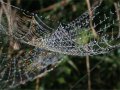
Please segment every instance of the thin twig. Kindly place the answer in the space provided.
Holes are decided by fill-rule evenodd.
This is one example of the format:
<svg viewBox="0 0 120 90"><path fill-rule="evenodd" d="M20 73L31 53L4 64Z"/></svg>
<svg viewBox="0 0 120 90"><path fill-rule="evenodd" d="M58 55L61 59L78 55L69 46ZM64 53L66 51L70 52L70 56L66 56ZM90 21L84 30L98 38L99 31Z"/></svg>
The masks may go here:
<svg viewBox="0 0 120 90"><path fill-rule="evenodd" d="M116 2L114 4L116 10L117 18L119 24L118 25L119 29L118 38L120 37L120 4Z"/></svg>
<svg viewBox="0 0 120 90"><path fill-rule="evenodd" d="M44 12L55 9L62 6L66 6L71 0L62 0L62 1L49 6L40 10L40 12Z"/></svg>
<svg viewBox="0 0 120 90"><path fill-rule="evenodd" d="M22 0L17 0L17 3L15 4L19 5L21 1Z"/></svg>
<svg viewBox="0 0 120 90"><path fill-rule="evenodd" d="M95 31L94 27L92 23L92 15L93 17L91 9L90 2L89 0L86 0L87 5L89 13L90 21L90 26L92 30L93 34L96 39L97 35ZM90 65L89 56L87 54L86 59L86 65L88 76L88 90L91 90L91 84L90 71Z"/></svg>
<svg viewBox="0 0 120 90"><path fill-rule="evenodd" d="M92 23L92 21L93 17L92 19L93 14L91 8L90 1L88 0L86 0L87 5L89 13L90 21L90 26L92 31L95 38L99 37L98 36L96 32Z"/></svg>
<svg viewBox="0 0 120 90"><path fill-rule="evenodd" d="M39 90L39 86L40 80L38 77L36 80L36 86L35 90Z"/></svg>
<svg viewBox="0 0 120 90"><path fill-rule="evenodd" d="M88 75L88 73L86 73L83 77L78 80L70 89L71 90L78 84L81 82L79 81L81 81L87 77ZM94 69L104 61L102 60L100 61L92 68L91 68L90 72L92 72L94 70L96 70Z"/></svg>
<svg viewBox="0 0 120 90"><path fill-rule="evenodd" d="M88 54L86 57L86 64L88 76L88 90L91 90L91 82L90 69L90 60Z"/></svg>

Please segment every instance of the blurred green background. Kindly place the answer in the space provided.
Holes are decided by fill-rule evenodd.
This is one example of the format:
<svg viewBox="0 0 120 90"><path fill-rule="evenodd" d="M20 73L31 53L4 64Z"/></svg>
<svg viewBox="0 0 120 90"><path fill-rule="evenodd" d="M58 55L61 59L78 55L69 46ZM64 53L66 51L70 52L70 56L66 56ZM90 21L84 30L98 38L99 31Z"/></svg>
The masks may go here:
<svg viewBox="0 0 120 90"><path fill-rule="evenodd" d="M86 64L86 57L85 57L65 56L63 62L57 67L52 71L50 72L45 76L41 78L40 77L39 87L40 89L39 90L82 90L87 90L88 87L87 82L88 82ZM91 86L93 90L101 90L105 89L114 90L120 90L120 49L116 49L109 53L104 55L90 56L90 60L91 80ZM87 10L87 6L85 0L21 0L21 2L18 6L22 8L30 11L35 13L39 13L40 16L48 17L52 19L53 17L55 21L68 22L76 18L81 15L81 14ZM22 85L12 90L35 90L36 84L36 80L34 80L34 81L26 83L25 85ZM112 0L104 0L104 4L107 6L104 8L109 8L114 1ZM90 0L91 2L91 4L98 0ZM15 0L11 0L13 5L14 3L15 5Z"/></svg>

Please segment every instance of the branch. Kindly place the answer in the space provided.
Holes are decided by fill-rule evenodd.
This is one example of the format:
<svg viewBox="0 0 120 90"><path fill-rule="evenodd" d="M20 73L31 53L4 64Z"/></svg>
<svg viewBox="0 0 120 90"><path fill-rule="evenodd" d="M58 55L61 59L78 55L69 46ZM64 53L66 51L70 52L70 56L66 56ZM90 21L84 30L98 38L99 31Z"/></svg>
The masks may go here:
<svg viewBox="0 0 120 90"><path fill-rule="evenodd" d="M90 21L90 26L92 31L95 38L99 37L98 36L96 32L92 23L92 18L93 14L91 8L90 1L88 0L86 0L87 5L89 13ZM96 5L96 4L95 3L95 5Z"/></svg>
<svg viewBox="0 0 120 90"><path fill-rule="evenodd" d="M114 4L116 10L117 18L119 24L118 25L119 29L118 38L120 37L120 4L116 2Z"/></svg>
<svg viewBox="0 0 120 90"><path fill-rule="evenodd" d="M40 12L44 12L58 8L62 6L63 6L63 7L67 5L71 0L62 0L62 1L54 4L50 6L49 6L46 8L41 9Z"/></svg>

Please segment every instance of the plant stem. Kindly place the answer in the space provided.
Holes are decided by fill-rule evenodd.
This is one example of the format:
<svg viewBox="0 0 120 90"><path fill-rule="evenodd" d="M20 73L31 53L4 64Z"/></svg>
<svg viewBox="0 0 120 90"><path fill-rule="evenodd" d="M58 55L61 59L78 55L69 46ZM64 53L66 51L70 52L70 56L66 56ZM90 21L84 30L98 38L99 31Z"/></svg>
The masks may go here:
<svg viewBox="0 0 120 90"><path fill-rule="evenodd" d="M86 0L87 5L89 13L90 21L90 26L92 30L94 37L97 38L97 34L92 23L92 17L93 15L91 9L90 1L88 0ZM89 56L87 54L86 59L86 65L88 76L88 90L91 90L91 83L90 70L90 65Z"/></svg>
<svg viewBox="0 0 120 90"><path fill-rule="evenodd" d="M91 82L90 69L90 63L89 59L90 61L88 54L86 57L86 64L88 77L88 90L91 90Z"/></svg>
<svg viewBox="0 0 120 90"><path fill-rule="evenodd" d="M36 80L36 86L35 90L39 90L39 86L40 80L38 77Z"/></svg>
<svg viewBox="0 0 120 90"><path fill-rule="evenodd" d="M90 26L93 34L96 39L98 36L95 30L92 22L92 18L93 14L91 8L90 1L88 0L86 0L87 5L89 13L90 22Z"/></svg>
<svg viewBox="0 0 120 90"><path fill-rule="evenodd" d="M117 18L119 24L118 25L119 29L118 38L120 37L120 7L119 9L120 5L118 1L118 4L116 1L114 4L116 10Z"/></svg>

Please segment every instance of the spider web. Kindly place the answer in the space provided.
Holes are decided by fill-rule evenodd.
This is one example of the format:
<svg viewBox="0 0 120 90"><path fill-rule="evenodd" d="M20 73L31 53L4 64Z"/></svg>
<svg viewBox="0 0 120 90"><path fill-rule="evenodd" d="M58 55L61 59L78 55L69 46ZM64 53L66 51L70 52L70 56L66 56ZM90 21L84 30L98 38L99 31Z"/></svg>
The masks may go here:
<svg viewBox="0 0 120 90"><path fill-rule="evenodd" d="M44 41L47 48L48 49L55 52L58 52L66 54L82 56L91 55L93 55L107 53L111 50L117 47L119 47L120 44L119 31L120 33L119 29L115 29L116 27L115 26L117 21L115 17L116 14L110 10L111 11L106 12L102 12L102 13L104 16L99 17L100 12L97 11L93 16L93 23L95 29L98 36L97 39L94 35L90 27L90 21L88 13L85 13L81 16L75 20L65 25L60 24L56 31L49 37ZM99 18L98 22L94 22L97 18ZM110 18L112 17L113 17L111 21ZM102 18L103 17L105 18Z"/></svg>
<svg viewBox="0 0 120 90"><path fill-rule="evenodd" d="M55 22L44 18L44 19L40 17L36 14L32 16L34 19L30 18L32 19L29 21L34 21L34 23L31 23L31 27L26 27L27 30L21 29L23 26L24 25L19 22L26 22L23 20L21 20L21 18L17 21L16 22L22 26L17 25L17 28L20 28L20 30L16 30L14 33L14 37L24 43L26 43L33 46L46 49L54 52L58 52L63 54L79 56L94 55L106 53L110 52L111 50L120 46L120 36L120 31L118 28L117 23L118 25L118 21L116 18L116 11L109 9L111 10L103 11L97 11L99 10L97 9L102 7L98 6L92 9L93 15L92 17L93 25L95 32L93 32L90 26L90 20L88 12L88 10L79 17L71 22L67 24ZM98 34L97 35L97 37L95 37L94 33ZM25 31L26 31L26 33L22 33ZM29 28L29 32L28 30ZM34 28L34 32L33 30Z"/></svg>
<svg viewBox="0 0 120 90"><path fill-rule="evenodd" d="M120 45L120 39L119 34L120 32L117 25L118 21L116 19L116 10L98 11L101 6L98 6L94 8L92 8L93 16L92 15L93 26L97 35L97 37L94 36L94 34L91 29L90 24L90 20L89 16L88 11L87 11L73 21L66 24L51 20L43 17L39 17L38 15L10 5L2 2L1 4L0 13L0 84L1 88L5 88L7 87L12 88L20 84L22 84L28 81L28 80L32 80L43 75L47 72L54 68L62 59L60 58L64 57L61 54L80 56L93 55L107 53L113 49L118 48Z"/></svg>
<svg viewBox="0 0 120 90"><path fill-rule="evenodd" d="M13 48L8 46L8 45L10 41L9 39L10 37L5 35L5 34L0 33L1 38L0 39L0 49L1 47L0 54L0 88L12 88L18 86L19 84L23 84L29 80L33 80L38 77L41 77L51 70L56 67L56 66L60 61L62 57L57 53L51 52L40 48L36 48L29 46L28 45L26 50L26 46L25 44L23 48L21 44L21 48L18 50L14 50L10 48ZM19 43L18 41L17 43ZM9 41L6 41L7 40Z"/></svg>
<svg viewBox="0 0 120 90"><path fill-rule="evenodd" d="M0 15L1 19L0 26L0 88L4 89L8 88L12 88L18 86L19 84L23 84L28 81L30 80L34 80L35 78L44 76L46 73L50 71L58 65L58 64L62 59L61 60L62 56L63 55L59 55L59 53L49 51L42 48L35 47L22 43L14 38L13 35L15 30L18 29L18 30L20 29L16 27L16 23L14 23L14 20L16 19L13 18L14 16L21 17L22 14L20 13L23 13L27 18L27 16L24 12L20 12L13 9L9 5L7 6L3 2L3 6L1 6L0 11L1 12ZM25 25L29 25L29 21L28 23L24 23L24 21L22 25L24 25L22 28L21 26L21 30L28 30L28 28L24 27ZM30 18L32 17L28 17L28 19ZM11 16L12 13L13 17ZM25 19L21 19L23 20ZM7 16L8 15L10 16ZM25 32L26 34L26 31Z"/></svg>

